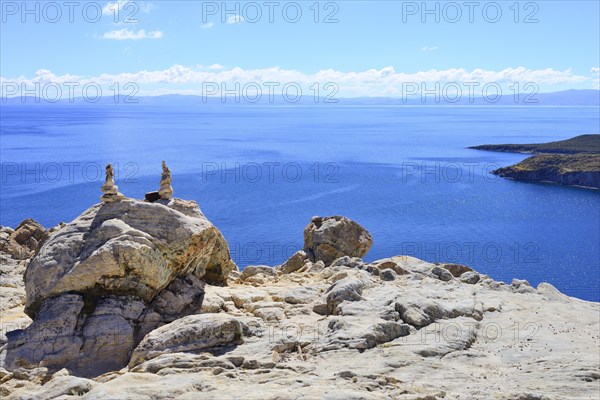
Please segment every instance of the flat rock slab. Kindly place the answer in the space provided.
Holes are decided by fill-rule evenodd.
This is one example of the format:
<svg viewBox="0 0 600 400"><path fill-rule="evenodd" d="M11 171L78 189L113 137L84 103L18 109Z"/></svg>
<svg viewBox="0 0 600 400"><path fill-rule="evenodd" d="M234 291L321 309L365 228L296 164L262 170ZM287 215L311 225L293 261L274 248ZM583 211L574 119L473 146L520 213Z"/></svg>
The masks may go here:
<svg viewBox="0 0 600 400"><path fill-rule="evenodd" d="M223 314L202 314L182 318L159 328L149 333L133 352L129 366L133 367L145 361L166 353L195 352L201 350L208 350L224 346L234 346L242 343L242 324L234 317Z"/></svg>

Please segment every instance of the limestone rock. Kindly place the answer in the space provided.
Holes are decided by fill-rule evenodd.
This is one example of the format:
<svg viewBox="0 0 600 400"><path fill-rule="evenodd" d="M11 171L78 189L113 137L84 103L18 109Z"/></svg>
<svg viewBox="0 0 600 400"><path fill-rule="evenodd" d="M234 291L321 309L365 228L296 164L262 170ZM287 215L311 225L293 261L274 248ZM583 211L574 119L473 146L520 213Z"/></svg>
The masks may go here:
<svg viewBox="0 0 600 400"><path fill-rule="evenodd" d="M361 258L365 256L374 242L369 232L357 223L341 216L333 216L331 217L313 217L310 224L308 224L304 231L304 250L311 261L323 261L327 266L340 257L346 256Z"/></svg>
<svg viewBox="0 0 600 400"><path fill-rule="evenodd" d="M23 400L33 398L40 400L51 400L59 398L64 398L60 396L81 396L90 391L97 383L94 381L89 379L71 376L60 376L55 378L54 378L39 388L35 393L30 393L31 397L25 396L22 397Z"/></svg>
<svg viewBox="0 0 600 400"><path fill-rule="evenodd" d="M134 295L145 301L150 301L175 278L189 273L210 282L224 283L229 272L236 268L229 256L228 246L220 233L201 213L196 203L177 199L167 203L149 203L129 199L118 202L93 206L69 224L52 235L44 244L28 266L25 277L27 296L27 312L34 317L44 299L69 292L127 295Z"/></svg>
<svg viewBox="0 0 600 400"><path fill-rule="evenodd" d="M391 281L395 280L397 276L395 272L391 269L385 269L380 272L380 278L385 281Z"/></svg>
<svg viewBox="0 0 600 400"><path fill-rule="evenodd" d="M459 264L447 263L446 264L442 264L441 267L448 270L454 277L459 277L464 273L473 271L473 269L467 266Z"/></svg>
<svg viewBox="0 0 600 400"><path fill-rule="evenodd" d="M516 293L531 293L535 292L535 289L531 286L527 280L523 280L517 279L516 278L512 280L511 285L511 289Z"/></svg>
<svg viewBox="0 0 600 400"><path fill-rule="evenodd" d="M117 202L93 206L72 222L52 234L29 264L25 276L27 297L26 312L34 319L34 323L24 331L17 331L9 334L6 361L11 370L21 365L31 367L42 364L54 370L65 367L82 376L93 376L107 371L119 369L127 364L131 352L144 336L158 326L188 315L200 312L204 291L204 283L200 279L218 284L224 283L230 271L237 268L230 258L227 244L220 233L201 213L196 203L176 199L151 203L127 199Z"/></svg>
<svg viewBox="0 0 600 400"><path fill-rule="evenodd" d="M237 345L243 342L241 323L236 318L222 314L202 314L182 318L155 330L146 336L133 352L129 366L132 367L161 354L204 350L206 351L220 347Z"/></svg>
<svg viewBox="0 0 600 400"><path fill-rule="evenodd" d="M348 348L361 350L370 349L380 344L387 343L397 338L409 335L410 329L408 325L390 321L385 321L377 319L365 325L363 318L351 317L334 317L329 320L325 334L325 346L322 348L318 346L320 350L326 349L333 344L338 344L337 348Z"/></svg>
<svg viewBox="0 0 600 400"><path fill-rule="evenodd" d="M548 298L553 300L557 300L565 302L571 302L571 298L568 296L562 293L552 285L546 282L541 282L537 287L537 291L542 295L546 296Z"/></svg>
<svg viewBox="0 0 600 400"><path fill-rule="evenodd" d="M396 274L400 276L409 274L409 272L404 269L397 264L397 263L390 259L386 259L382 260L376 261L370 264L381 271L385 269L389 269L393 270Z"/></svg>
<svg viewBox="0 0 600 400"><path fill-rule="evenodd" d="M476 272L472 271L467 271L460 275L460 280L465 283L470 284L474 284L478 283L480 279L480 275Z"/></svg>
<svg viewBox="0 0 600 400"><path fill-rule="evenodd" d="M431 273L437 277L439 279L443 281L449 281L453 279L453 275L447 269L439 267L440 266L435 266L431 269Z"/></svg>
<svg viewBox="0 0 600 400"><path fill-rule="evenodd" d="M330 267L334 267L343 266L351 268L359 269L363 267L364 263L362 259L358 257L354 257L344 256L339 258L338 258L331 263Z"/></svg>
<svg viewBox="0 0 600 400"><path fill-rule="evenodd" d="M91 305L84 296L73 294L65 294L45 301L39 315L27 329L9 332L9 338L6 365L12 369L20 367L33 368L40 364L55 370L62 366L68 367L73 373L85 376L98 374L102 372L118 369L127 364L131 351L139 341L147 327L142 320L146 307L144 303L133 298L113 297L105 297L97 302L93 310L87 309ZM159 317L151 327L163 321Z"/></svg>
<svg viewBox="0 0 600 400"><path fill-rule="evenodd" d="M515 278L514 278L511 283L511 286L515 288L518 288L522 286L526 286L531 287L531 286L527 280L523 280Z"/></svg>
<svg viewBox="0 0 600 400"><path fill-rule="evenodd" d="M198 398L230 398L232 393L244 393L247 399L277 398L390 399L404 400L454 398L488 400L492 391L507 399L531 399L596 398L600 371L598 367L599 319L600 305L567 297L546 283L531 292L513 292L529 286L515 282L518 288L507 285L499 291L491 278L483 277L487 284L465 284L461 278L446 283L430 272L436 265L410 257L391 257L392 261L408 273L392 281L384 281L363 270L342 265L326 268L314 274L308 271L264 276L261 284L239 280L231 281L229 286L205 286L205 306L209 300L220 310L218 314L184 317L149 333L153 344L143 349L141 343L132 367L98 377L83 399ZM41 397L50 387L42 367L39 372L28 374L19 369L18 380L7 373L0 383L0 393L10 399ZM101 308L126 319L136 315L135 307L112 301ZM217 321L198 323L192 320L216 316L238 320L242 330L212 328L224 325ZM335 313L328 313L327 296L335 307ZM236 341L231 331L241 333L244 341ZM318 315L312 309L320 304L325 311ZM223 332L222 340L213 332Z"/></svg>
<svg viewBox="0 0 600 400"><path fill-rule="evenodd" d="M41 357L51 363L68 352L79 352L92 363L104 363L112 357L131 366L96 377L93 381L77 379L75 370L55 372L43 362L26 364L12 371L3 370L4 347L0 341L0 396L9 400L38 398L81 399L164 399L231 398L233 393L246 399L451 399L488 400L493 393L500 399L597 399L599 382L600 304L568 297L544 282L535 289L519 279L508 285L473 271L452 270L407 256L398 256L366 264L357 258L341 256L328 265L307 260L293 273L257 273L245 279L232 272L227 286L205 284L195 273L177 276L149 302L135 296L109 294L93 302L89 292L65 293L44 300L31 327L24 331L10 333L9 347L16 343L14 336L22 336L30 354L48 353ZM200 309L207 314L182 317L166 325L161 324L198 306L199 296L205 296ZM123 350L146 334L131 358ZM398 275L394 281L376 277L376 270L384 277L388 268ZM450 275L448 282L440 279L445 273L432 274L436 266ZM183 206L180 211L186 215L192 211ZM119 331L118 341L110 336ZM156 203L171 204L166 199Z"/></svg>
<svg viewBox="0 0 600 400"><path fill-rule="evenodd" d="M235 291L231 294L231 298L236 308L244 308L247 304L266 300L271 296L265 291L260 289L250 288L245 287L243 290Z"/></svg>
<svg viewBox="0 0 600 400"><path fill-rule="evenodd" d="M345 301L360 301L362 298L362 293L363 289L366 285L366 279L363 275L362 279L357 276L348 276L333 284L326 292L326 309L328 314L336 314L337 308L339 304Z"/></svg>
<svg viewBox="0 0 600 400"><path fill-rule="evenodd" d="M8 369L13 370L20 368L36 368L43 362L44 365L67 365L72 357L77 357L84 340L80 337L72 337L77 325L78 318L84 306L83 296L75 294L66 294L59 297L52 298L44 303L35 320L26 330L15 330L7 333L8 343L6 362Z"/></svg>
<svg viewBox="0 0 600 400"><path fill-rule="evenodd" d="M13 232L14 234L14 229L10 227L4 226L0 226L0 251L4 252L8 251L6 249L6 242L9 237Z"/></svg>
<svg viewBox="0 0 600 400"><path fill-rule="evenodd" d="M313 288L301 287L297 287L299 288L292 289L284 293L283 296L285 302L291 304L307 304L312 302L316 296L315 290Z"/></svg>
<svg viewBox="0 0 600 400"><path fill-rule="evenodd" d="M262 266L246 266L241 273L240 279L244 280L255 275L260 274L269 276L273 276L277 274L273 267L261 265Z"/></svg>
<svg viewBox="0 0 600 400"><path fill-rule="evenodd" d="M325 265L323 261L318 261L314 263L310 262L312 261L307 260L305 264L306 268L306 272L310 274L316 274L322 271L325 267Z"/></svg>
<svg viewBox="0 0 600 400"><path fill-rule="evenodd" d="M208 290L205 294L201 307L201 313L217 313L225 311L225 301L219 296L214 292Z"/></svg>
<svg viewBox="0 0 600 400"><path fill-rule="evenodd" d="M48 381L50 377L48 369L44 367L38 367L36 368L27 369L25 368L19 368L13 371L13 378L17 380L26 381L32 382L38 384L43 384Z"/></svg>
<svg viewBox="0 0 600 400"><path fill-rule="evenodd" d="M291 273L297 271L302 268L305 262L308 258L306 252L301 250L292 255L284 264L282 264L280 268L282 272L286 274Z"/></svg>
<svg viewBox="0 0 600 400"><path fill-rule="evenodd" d="M0 303L0 311L2 314L2 320L5 325L8 321L8 310L12 309L18 306L22 306L25 302L25 294L23 276L26 268L27 260L17 260L7 253L0 252L0 292L2 297Z"/></svg>
<svg viewBox="0 0 600 400"><path fill-rule="evenodd" d="M171 322L183 316L198 312L201 308L203 302L205 283L192 274L189 274L175 279L163 290L158 294L150 304L149 309L161 316L161 323L166 322Z"/></svg>
<svg viewBox="0 0 600 400"><path fill-rule="evenodd" d="M483 310L481 306L476 307L466 299L455 299L452 301L431 298L425 292L407 299L403 296L396 298L395 308L398 312L402 320L418 329L423 328L441 319L464 317L468 317L478 321L483 319Z"/></svg>
<svg viewBox="0 0 600 400"><path fill-rule="evenodd" d="M33 219L26 219L19 224L15 230L5 227L1 227L0 232L0 252L7 253L14 259L21 260L27 259L31 257L38 246L47 239L48 233L44 227Z"/></svg>

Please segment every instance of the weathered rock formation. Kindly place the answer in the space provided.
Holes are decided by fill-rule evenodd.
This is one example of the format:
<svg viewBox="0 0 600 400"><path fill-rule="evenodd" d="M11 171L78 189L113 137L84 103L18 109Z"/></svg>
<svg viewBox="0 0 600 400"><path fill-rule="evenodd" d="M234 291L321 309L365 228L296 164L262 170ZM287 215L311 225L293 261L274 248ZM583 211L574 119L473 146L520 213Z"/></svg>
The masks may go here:
<svg viewBox="0 0 600 400"><path fill-rule="evenodd" d="M19 224L14 230L4 226L0 230L0 252L10 255L13 259L22 260L27 259L31 257L37 248L48 236L46 229L39 223L32 219L26 219Z"/></svg>
<svg viewBox="0 0 600 400"><path fill-rule="evenodd" d="M243 343L242 324L237 318L223 314L203 314L184 317L149 333L137 347L131 357L130 366L135 366L167 353L173 353L206 351L215 350L225 346L235 346Z"/></svg>
<svg viewBox="0 0 600 400"><path fill-rule="evenodd" d="M600 189L600 154L556 155L541 154L530 157L515 165L501 168L494 170L493 173L502 177L523 181L532 182L546 182L557 183L563 185L576 186Z"/></svg>
<svg viewBox="0 0 600 400"><path fill-rule="evenodd" d="M53 331L64 340L54 339L54 349L99 348L121 357L133 342L124 340L118 344L109 339L116 332L130 332L131 323L151 307L161 319L168 315L169 323L148 332L126 360L127 367L89 379L73 376L66 369L54 372L42 361L37 368L0 369L0 395L10 399L185 399L208 398L272 399L473 399L528 400L597 399L600 377L600 305L567 297L545 282L534 288L521 279L505 284L458 264L433 264L407 256L398 256L367 263L353 253L370 240L357 240L362 234L350 234L347 244L328 239L343 255L327 264L300 251L275 270L266 266L248 266L243 273L221 271L227 285L205 285L200 314L178 318L179 312L165 312L178 303L178 311L194 298L187 296L200 281L194 272L174 280L149 304L139 297L105 296L83 322L78 316L82 294L68 292L44 300L31 327L42 324L42 319L55 320L60 311L62 324ZM89 332L82 335L70 335L69 321L77 321L73 329ZM44 361L70 353L48 353ZM43 246L54 241L54 234ZM84 294L83 309L87 310Z"/></svg>
<svg viewBox="0 0 600 400"><path fill-rule="evenodd" d="M24 273L30 258L39 244L47 238L48 233L40 224L31 219L26 219L14 230L7 227L0 227L0 349L5 345L7 340L5 333L17 329L23 328L30 324L32 320L22 311L25 302ZM0 350L0 364L2 363L3 356Z"/></svg>
<svg viewBox="0 0 600 400"><path fill-rule="evenodd" d="M357 223L342 216L334 216L330 217L313 217L310 224L304 229L304 250L311 261L323 261L327 267L336 259L343 256L357 257L361 258L365 256L368 251L373 244L373 240L369 232Z"/></svg>
<svg viewBox="0 0 600 400"><path fill-rule="evenodd" d="M25 274L26 301L25 310L34 321L27 329L9 333L6 363L9 368L45 366L52 370L66 367L72 372L82 375L93 375L120 368L127 364L132 350L147 333L159 326L200 310L204 291L204 281L216 284L225 284L229 272L237 268L230 258L227 244L220 233L204 216L195 202L174 199L150 203L129 199L93 206L76 219L54 233L45 241L29 264Z"/></svg>

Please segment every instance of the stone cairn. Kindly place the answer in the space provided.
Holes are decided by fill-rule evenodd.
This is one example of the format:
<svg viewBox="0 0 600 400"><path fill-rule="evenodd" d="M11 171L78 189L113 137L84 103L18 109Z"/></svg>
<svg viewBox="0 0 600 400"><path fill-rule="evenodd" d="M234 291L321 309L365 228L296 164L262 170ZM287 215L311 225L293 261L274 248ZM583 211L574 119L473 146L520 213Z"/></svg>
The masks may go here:
<svg viewBox="0 0 600 400"><path fill-rule="evenodd" d="M118 187L114 181L114 171L112 165L109 163L106 167L106 177L104 185L101 188L103 194L100 198L103 203L110 203L118 201L124 199L124 195L118 192Z"/></svg>
<svg viewBox="0 0 600 400"><path fill-rule="evenodd" d="M161 199L169 200L173 198L173 190L171 186L171 172L167 166L165 161L162 161L162 172L159 191L158 193Z"/></svg>

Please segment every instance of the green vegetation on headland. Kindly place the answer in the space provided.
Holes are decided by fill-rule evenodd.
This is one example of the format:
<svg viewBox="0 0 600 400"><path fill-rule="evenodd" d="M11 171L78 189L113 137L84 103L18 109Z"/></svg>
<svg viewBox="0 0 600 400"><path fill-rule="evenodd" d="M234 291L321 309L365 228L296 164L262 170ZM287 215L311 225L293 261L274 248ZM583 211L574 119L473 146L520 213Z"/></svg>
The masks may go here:
<svg viewBox="0 0 600 400"><path fill-rule="evenodd" d="M596 188L600 188L600 134L588 134L561 141L538 144L514 144L484 145L469 147L473 149L493 151L523 153L540 153L526 159L512 166L496 169L493 173L503 177L522 181L539 182L550 182L568 185Z"/></svg>
<svg viewBox="0 0 600 400"><path fill-rule="evenodd" d="M525 153L541 153L564 154L577 154L581 153L592 154L600 154L600 135L596 134L585 134L566 140L537 144L509 144L487 145L483 145L468 147L472 149L492 151L502 152Z"/></svg>

